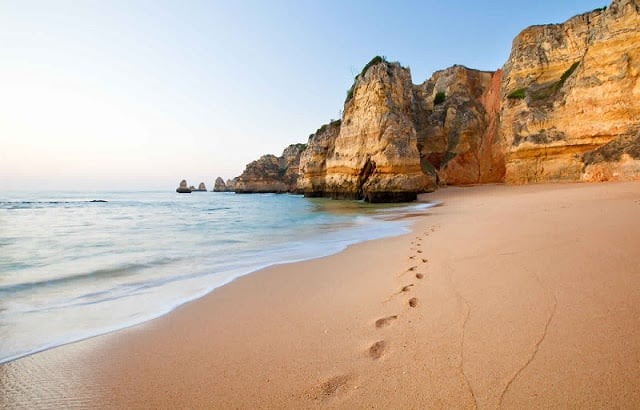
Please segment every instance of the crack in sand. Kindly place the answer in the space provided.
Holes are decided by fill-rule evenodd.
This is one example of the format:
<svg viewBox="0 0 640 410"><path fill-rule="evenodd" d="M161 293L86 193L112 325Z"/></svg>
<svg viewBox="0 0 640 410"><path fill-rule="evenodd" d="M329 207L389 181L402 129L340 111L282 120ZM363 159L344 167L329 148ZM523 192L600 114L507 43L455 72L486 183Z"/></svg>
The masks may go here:
<svg viewBox="0 0 640 410"><path fill-rule="evenodd" d="M464 346L466 334L466 327L470 317L470 306L468 302L460 293L455 285L451 273L448 278L448 279L457 299L464 304L466 311L464 320L462 324L460 348L460 358L459 370L464 380L468 390L472 397L474 402L474 408L479 409L478 401L469 379L464 370L465 365ZM447 269L451 272L451 267L447 265Z"/></svg>
<svg viewBox="0 0 640 410"><path fill-rule="evenodd" d="M541 288L545 289L553 298L553 303L551 312L546 322L541 336L534 346L534 349L528 360L518 369L507 383L505 387L500 396L498 404L498 408L502 408L502 403L505 396L507 392L513 383L524 370L532 363L536 356L539 350L540 346L546 337L548 332L549 327L556 312L557 306L557 299L555 295L543 286L541 281L537 274L534 273L535 277Z"/></svg>
<svg viewBox="0 0 640 410"><path fill-rule="evenodd" d="M464 302L466 308L466 312L465 319L462 326L462 333L460 346L461 356L460 367L460 371L466 384L469 391L474 401L474 408L478 409L478 402L474 391L466 374L464 370L465 359L464 358L464 346L466 330L466 326L468 321L470 317L470 307L467 301L456 291L456 294L459 299Z"/></svg>

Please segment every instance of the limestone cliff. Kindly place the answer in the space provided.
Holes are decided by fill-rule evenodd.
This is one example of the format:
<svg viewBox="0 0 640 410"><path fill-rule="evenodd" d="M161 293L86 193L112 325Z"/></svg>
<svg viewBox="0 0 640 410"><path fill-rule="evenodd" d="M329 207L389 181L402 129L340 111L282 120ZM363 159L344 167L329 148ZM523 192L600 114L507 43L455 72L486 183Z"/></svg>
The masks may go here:
<svg viewBox="0 0 640 410"><path fill-rule="evenodd" d="M501 123L499 131L504 140L506 156L506 182L513 183L556 181L590 181L640 179L640 81L640 0L614 0L610 7L575 16L564 23L529 27L519 34L514 41L510 57L503 69Z"/></svg>
<svg viewBox="0 0 640 410"><path fill-rule="evenodd" d="M374 59L357 78L345 104L342 121L325 125L310 137L308 147L301 157L299 188L308 196L330 196L340 198L364 198L370 201L412 200L417 193L432 189L437 178L441 183L464 184L502 181L504 177L504 158L497 132L497 122L500 104L500 72L484 72L456 66L438 72L422 84L414 87L409 71L398 64Z"/></svg>
<svg viewBox="0 0 640 410"><path fill-rule="evenodd" d="M614 0L610 7L575 16L564 23L528 27L514 39L509 59L501 70L490 72L455 66L437 72L422 84L413 85L409 69L376 56L356 78L345 102L342 119L323 126L310 136L306 150L297 145L288 147L281 157L266 156L250 164L234 185L236 192L302 192L308 196L326 196L336 198L364 199L372 202L413 200L418 193L433 189L436 184L470 184L494 182L523 183L554 181L593 181L640 179L640 0Z"/></svg>
<svg viewBox="0 0 640 410"><path fill-rule="evenodd" d="M298 188L306 196L324 196L326 188L326 162L328 157L333 155L336 137L339 136L341 120L336 120L322 126L313 134L309 138L306 149L301 153L298 182Z"/></svg>
<svg viewBox="0 0 640 410"><path fill-rule="evenodd" d="M263 156L257 160L252 162L247 165L243 173L232 182L233 190L237 193L275 193L296 192L299 167L300 156L306 145L304 144L292 144L285 149L280 157L271 154Z"/></svg>
<svg viewBox="0 0 640 410"><path fill-rule="evenodd" d="M432 77L414 89L414 121L417 132L417 142L423 168L428 172L436 172L440 183L455 184L470 184L502 181L504 177L504 159L497 131L497 121L500 104L500 72L485 72L471 69L461 66L455 66L434 73Z"/></svg>
<svg viewBox="0 0 640 410"><path fill-rule="evenodd" d="M356 79L351 93L345 104L339 132L334 142L333 150L329 151L326 160L325 194L334 198L364 199L371 202L414 200L419 192L424 192L433 186L433 179L422 171L417 144L417 138L412 116L413 89L409 70L395 63L373 60Z"/></svg>

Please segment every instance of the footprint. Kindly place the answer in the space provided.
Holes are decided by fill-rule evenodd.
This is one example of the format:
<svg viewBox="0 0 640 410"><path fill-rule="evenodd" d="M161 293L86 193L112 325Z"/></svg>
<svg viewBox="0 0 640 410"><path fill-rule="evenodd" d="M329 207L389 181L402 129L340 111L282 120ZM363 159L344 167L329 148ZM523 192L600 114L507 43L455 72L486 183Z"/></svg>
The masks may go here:
<svg viewBox="0 0 640 410"><path fill-rule="evenodd" d="M408 302L410 307L416 307L418 303L418 299L414 297L414 298L409 299L409 301Z"/></svg>
<svg viewBox="0 0 640 410"><path fill-rule="evenodd" d="M424 277L425 276L421 273L418 273L415 275L417 279L423 279Z"/></svg>
<svg viewBox="0 0 640 410"><path fill-rule="evenodd" d="M317 391L315 399L328 398L333 396L353 378L349 375L340 375L338 376L332 377L317 386L316 391Z"/></svg>
<svg viewBox="0 0 640 410"><path fill-rule="evenodd" d="M387 346L385 341L379 341L375 343L368 349L368 353L370 357L377 360L381 357L386 349Z"/></svg>
<svg viewBox="0 0 640 410"><path fill-rule="evenodd" d="M428 259L423 258L421 259L423 263L427 263L428 261Z"/></svg>
<svg viewBox="0 0 640 410"><path fill-rule="evenodd" d="M394 316L390 316L376 320L375 324L376 328L381 328L390 325L392 321L396 320L399 317L396 315L392 315Z"/></svg>
<svg viewBox="0 0 640 410"><path fill-rule="evenodd" d="M405 286L400 290L403 292L408 292L411 288L412 286L413 288L414 284L410 284Z"/></svg>
<svg viewBox="0 0 640 410"><path fill-rule="evenodd" d="M409 256L409 259L415 259L415 255L411 256Z"/></svg>
<svg viewBox="0 0 640 410"><path fill-rule="evenodd" d="M415 271L417 268L417 266L413 266L409 268L408 271Z"/></svg>
<svg viewBox="0 0 640 410"><path fill-rule="evenodd" d="M422 253L422 250L418 250L420 249L416 250L417 253Z"/></svg>

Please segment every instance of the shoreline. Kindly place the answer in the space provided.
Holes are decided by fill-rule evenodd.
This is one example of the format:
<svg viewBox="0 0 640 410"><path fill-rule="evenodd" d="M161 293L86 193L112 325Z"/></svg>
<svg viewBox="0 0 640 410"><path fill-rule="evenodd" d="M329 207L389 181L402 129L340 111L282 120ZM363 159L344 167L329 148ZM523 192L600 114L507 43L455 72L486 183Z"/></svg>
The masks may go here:
<svg viewBox="0 0 640 410"><path fill-rule="evenodd" d="M158 318L130 328L59 347L0 365L0 389L8 407L35 402L62 405L72 403L94 407L326 407L407 406L430 407L607 406L640 404L640 395L634 383L640 376L640 256L635 252L640 246L640 183L451 187L428 195L429 200L443 200L445 206L426 209L427 216L416 218L409 234L359 243L331 256L267 268L241 277Z"/></svg>
<svg viewBox="0 0 640 410"><path fill-rule="evenodd" d="M25 357L59 347L116 332L151 321L170 313L181 306L201 298L239 278L267 268L284 264L295 263L329 256L343 251L351 245L371 240L364 235L379 237L389 237L406 234L409 229L406 224L391 224L387 223L406 219L405 215L410 209L413 215L421 212L417 207L421 205L429 208L433 204L417 202L409 205L400 204L396 207L387 209L394 218L387 217L382 213L357 215L370 219L364 226L351 226L344 228L335 228L333 240L329 241L320 234L315 237L310 237L301 242L302 246L293 253L276 258L267 255L278 252L278 246L290 246L297 242L277 243L268 249L261 250L257 259L250 263L220 270L214 274L201 273L197 276L209 278L213 283L205 289L158 307L158 309L145 312L143 316L121 322L116 324L110 323L100 328L92 328L67 338L60 338L30 350L21 352L4 358L0 358L0 364L8 363ZM237 260L242 260L243 256L238 256Z"/></svg>

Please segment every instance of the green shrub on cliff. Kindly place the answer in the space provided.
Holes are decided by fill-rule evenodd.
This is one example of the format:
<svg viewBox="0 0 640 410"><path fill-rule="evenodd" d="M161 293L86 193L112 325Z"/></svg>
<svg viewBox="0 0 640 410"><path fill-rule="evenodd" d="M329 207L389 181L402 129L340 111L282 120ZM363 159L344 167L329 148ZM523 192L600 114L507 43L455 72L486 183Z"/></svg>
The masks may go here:
<svg viewBox="0 0 640 410"><path fill-rule="evenodd" d="M534 91L531 91L530 94L532 101L536 101L545 100L550 97L555 95L564 85L567 79L573 74L581 62L577 61L572 64L561 76L559 80L555 82L542 87Z"/></svg>
<svg viewBox="0 0 640 410"><path fill-rule="evenodd" d="M444 102L446 97L445 92L441 91L440 91L436 93L434 100L434 105L438 105Z"/></svg>
<svg viewBox="0 0 640 410"><path fill-rule="evenodd" d="M353 95L355 87L355 80L354 82L350 88L347 92L347 94L346 98L345 103L354 97L353 96Z"/></svg>
<svg viewBox="0 0 640 410"><path fill-rule="evenodd" d="M508 93L507 98L512 99L524 99L526 96L526 91L524 88L520 88L513 91L509 94Z"/></svg>
<svg viewBox="0 0 640 410"><path fill-rule="evenodd" d="M387 60L385 56L376 56L366 64L363 68L361 72L355 79L357 79L357 78L365 75L369 68L373 66L383 62L387 63Z"/></svg>
<svg viewBox="0 0 640 410"><path fill-rule="evenodd" d="M567 79L571 76L578 66L580 62L578 61L569 66L571 67L565 71L562 75L560 81L560 87L562 87Z"/></svg>

